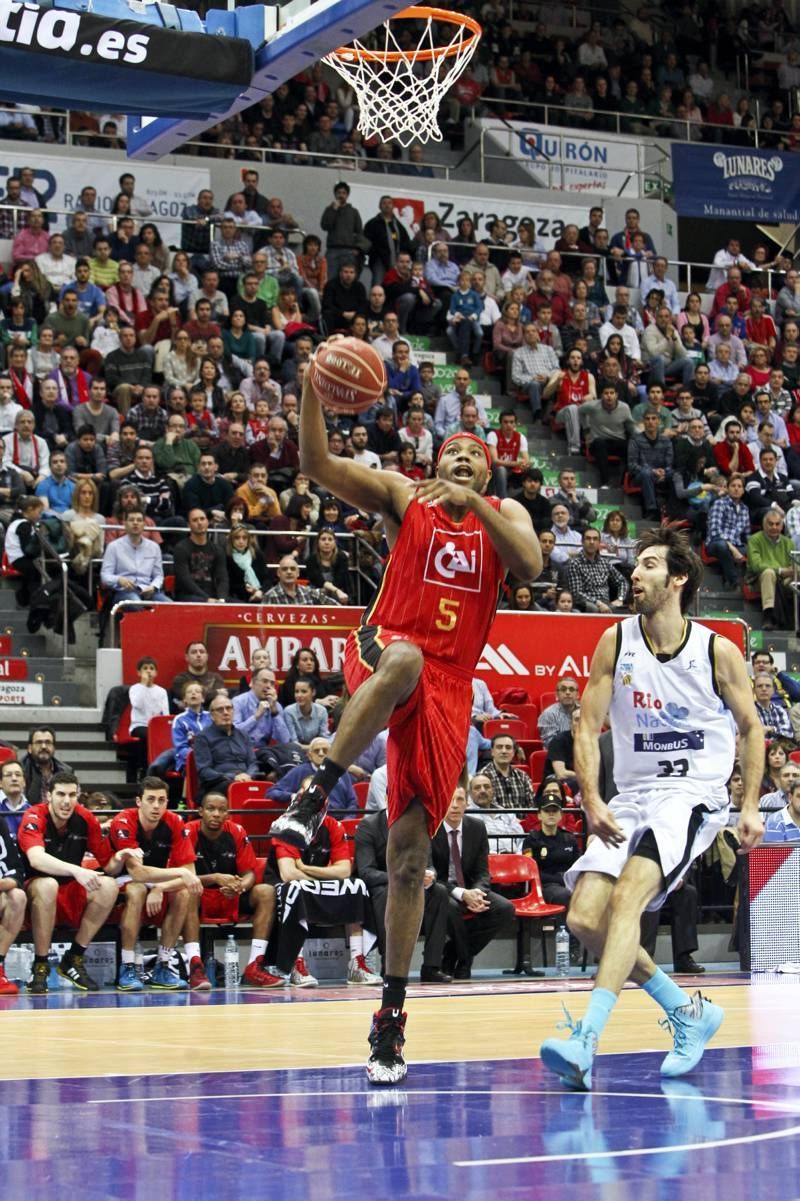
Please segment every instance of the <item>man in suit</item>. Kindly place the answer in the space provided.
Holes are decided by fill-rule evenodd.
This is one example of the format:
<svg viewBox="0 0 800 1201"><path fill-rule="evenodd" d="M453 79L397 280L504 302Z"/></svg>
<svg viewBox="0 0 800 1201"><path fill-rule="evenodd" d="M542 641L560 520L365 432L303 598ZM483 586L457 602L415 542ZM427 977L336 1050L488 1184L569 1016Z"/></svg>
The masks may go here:
<svg viewBox="0 0 800 1201"><path fill-rule="evenodd" d="M470 980L472 960L514 916L514 908L509 900L491 891L488 863L488 837L485 825L478 819L465 814L467 799L463 787L457 787L443 823L432 840L432 862L439 881L446 886L449 896L448 919L449 941L444 953L443 968L448 973L452 964L454 979Z"/></svg>
<svg viewBox="0 0 800 1201"><path fill-rule="evenodd" d="M367 885L374 916L375 930L382 958L385 950L385 914L388 889L388 875L386 857L388 837L388 817L385 805L381 810L367 815L359 822L355 836L355 873ZM424 876L425 900L422 928L425 940L420 978L421 983L450 984L452 978L440 969L447 935L449 899L446 886L436 880L436 873L429 867Z"/></svg>

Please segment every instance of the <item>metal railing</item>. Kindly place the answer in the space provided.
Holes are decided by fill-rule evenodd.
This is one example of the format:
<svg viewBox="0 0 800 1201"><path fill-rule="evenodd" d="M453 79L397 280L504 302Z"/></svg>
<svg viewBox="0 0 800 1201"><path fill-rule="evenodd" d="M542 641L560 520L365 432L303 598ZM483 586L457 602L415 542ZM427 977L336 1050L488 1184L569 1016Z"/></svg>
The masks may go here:
<svg viewBox="0 0 800 1201"><path fill-rule="evenodd" d="M177 227L180 235L185 227L195 229L197 222L195 218L180 216L164 216L154 213L149 217L133 217L135 232L144 224ZM62 233L70 228L70 220L81 210L65 209L48 205L43 210L52 226L54 218L59 225L63 219L65 230L51 228L50 232ZM24 225L32 210L28 205L11 205L0 202L0 209L12 216L13 237ZM87 213L90 219L90 228L101 220L113 234L117 229L121 221L127 218L129 214L116 214L99 210ZM268 236L274 228L267 224L256 226L246 223L235 223L236 229L252 238L257 235ZM308 232L300 227L284 228L287 244L292 248L300 245ZM220 228L221 218L207 221L209 241L213 242ZM176 250L179 246L168 246L167 249ZM198 252L186 251L191 255Z"/></svg>
<svg viewBox="0 0 800 1201"><path fill-rule="evenodd" d="M352 553L348 551L348 569L356 584L356 598L352 601L336 603L363 606L375 590L376 582L363 569L359 562L359 554L365 554L372 558L377 566L382 566L381 556L371 542L360 536L358 532L336 532L336 541L345 540L352 543ZM159 603L139 597L121 601L112 606L109 614L110 648L116 647L119 623L126 610L154 607ZM317 539L318 531L260 530L247 527L249 533L258 538L301 538L306 540ZM144 534L155 532L173 537L188 536L188 528L169 526L147 526ZM256 608L270 608L270 602L258 601L230 601L218 602L219 607L249 605ZM87 588L94 595L94 571L102 566L102 557L90 560ZM209 537L218 541L230 533L232 527L216 527L209 530ZM166 573L171 561L168 557L161 561ZM267 567L274 568L278 566L277 562L267 561ZM120 529L125 527L107 524L105 528ZM172 601L173 604L192 604L197 602ZM306 566L305 562L298 560L298 567L302 568Z"/></svg>
<svg viewBox="0 0 800 1201"><path fill-rule="evenodd" d="M486 107L503 110L505 120L519 120L519 113L523 119L588 136L603 133L632 137L647 135L667 141L700 141L735 146L776 147L787 138L788 131L781 131L757 125L750 127L725 126L706 121L696 121L671 115L656 115L651 112L621 112L616 109L601 109L583 110L586 120L578 119L579 110L570 106L543 101L516 99L503 99L481 96L468 110L472 120L485 118L487 113L480 111ZM591 123L598 117L611 128L601 129ZM668 127L666 132L659 132L664 127Z"/></svg>

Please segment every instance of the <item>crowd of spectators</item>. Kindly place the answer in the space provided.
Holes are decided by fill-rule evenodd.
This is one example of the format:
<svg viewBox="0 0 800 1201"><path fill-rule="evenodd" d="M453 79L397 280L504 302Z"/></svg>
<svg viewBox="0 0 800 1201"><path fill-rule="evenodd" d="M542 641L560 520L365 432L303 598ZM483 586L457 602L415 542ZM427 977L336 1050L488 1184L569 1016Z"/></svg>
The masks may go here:
<svg viewBox="0 0 800 1201"><path fill-rule="evenodd" d="M142 223L128 245L113 247L98 213L89 256L68 254L66 239L95 210L97 190L86 184L68 234L41 232L48 249L21 248L0 291L3 373L0 377L0 518L7 528L6 557L23 578L19 599L25 605L66 553L78 603L90 605L97 578L112 601L253 600L300 603L365 601L379 576L383 543L379 518L320 495L300 471L296 434L303 382L314 347L325 336L342 332L374 343L387 361L386 395L357 418L327 413L330 451L419 479L429 475L441 440L461 428L484 439L492 460L492 493L519 497L545 541L545 570L538 583L509 580L509 606L600 612L628 607L631 543L623 511L598 515L580 492L574 470L562 470L556 490L548 484L528 441L538 421L565 435L567 454L595 465L602 494L615 480L641 499L644 520L679 521L720 565L724 587L759 591L767 630L791 622L792 553L800 536L800 422L800 279L787 259L771 261L763 243L744 248L734 237L716 251L705 290L680 293L636 208L627 209L622 230L608 230L601 206L590 208L584 226L567 225L552 250L538 247L532 224L523 219L513 231L498 219L483 234L464 219L451 239L430 212L415 233L406 228L386 195L372 216L351 204L346 180L337 181L320 216L320 235L302 232L279 198L261 196L253 169L220 209L208 189L186 208L177 249L153 221ZM447 337L458 364L442 378L422 347L429 336ZM491 421L478 370L495 375L505 399ZM19 187L14 210L22 234L37 213ZM136 210L136 179L125 171L119 190Z"/></svg>

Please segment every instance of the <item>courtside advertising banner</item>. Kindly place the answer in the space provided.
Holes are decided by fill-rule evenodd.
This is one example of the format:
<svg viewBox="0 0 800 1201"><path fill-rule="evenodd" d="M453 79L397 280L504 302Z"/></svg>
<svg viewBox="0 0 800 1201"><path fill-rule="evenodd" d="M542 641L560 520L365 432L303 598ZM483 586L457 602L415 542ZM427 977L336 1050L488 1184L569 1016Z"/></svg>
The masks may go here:
<svg viewBox="0 0 800 1201"><path fill-rule="evenodd" d="M535 222L538 241L549 251L561 236L565 225L571 223L584 225L587 217L586 203L558 205L537 202L533 195L527 195L524 200L505 198L500 191L495 200L454 192L416 192L412 183L402 186L395 183L390 187L366 184L354 179L347 179L351 189L349 200L359 212L364 223L378 211L381 195L392 194L395 213L413 237L419 231L424 213L432 211L437 213L443 228L452 240L456 238L458 221L463 217L470 217L480 239L486 236L493 221L501 218L512 232L523 217Z"/></svg>
<svg viewBox="0 0 800 1201"><path fill-rule="evenodd" d="M41 195L44 206L54 210L50 224L51 231L66 228L66 218L55 214L60 210L74 211L82 189L89 182L97 191L96 209L102 214L110 216L114 200L120 190L119 178L124 172L135 176L135 195L150 203L153 220L166 222L162 230L165 242L179 244L181 228L167 224L168 220L179 220L185 205L196 204L198 192L210 186L209 172L206 168L189 165L185 167L151 165L139 162L129 165L122 161L108 162L74 153L68 156L45 155L29 152L27 148L10 142L5 145L0 165L0 195L4 196L8 178L18 174L22 167L32 167L34 174L33 187Z"/></svg>
<svg viewBox="0 0 800 1201"><path fill-rule="evenodd" d="M687 216L771 222L800 222L800 156L750 148L699 146L673 142L671 147L675 206L680 216Z"/></svg>
<svg viewBox="0 0 800 1201"><path fill-rule="evenodd" d="M176 604L124 615L121 625L124 683L136 681L135 663L143 655L156 654L161 684L167 684L179 672L185 670L184 650L190 640L203 640L209 652L209 669L219 674L229 686L238 686L255 650L266 646L278 678L287 675L292 656L300 647L309 646L317 653L323 675L341 671L346 638L361 618L362 610L354 607L207 605ZM593 652L604 629L618 619L610 616L503 612L497 613L476 671L493 692L513 686L526 690L531 701L554 689L559 676L574 675L582 686L587 682ZM745 653L746 649L746 625L741 621L711 620L702 623L731 639Z"/></svg>
<svg viewBox="0 0 800 1201"><path fill-rule="evenodd" d="M797 903L800 892L800 846L761 845L749 853L749 905L752 971L773 971L784 963L800 964L800 908Z"/></svg>
<svg viewBox="0 0 800 1201"><path fill-rule="evenodd" d="M582 136L580 132L543 125L515 122L502 126L491 120L477 120L470 127L484 138L486 155L504 159L512 158L524 167L532 182L538 187L557 191L631 197L638 197L640 193L638 179L638 144L636 139L604 134ZM585 214L578 224L585 224Z"/></svg>

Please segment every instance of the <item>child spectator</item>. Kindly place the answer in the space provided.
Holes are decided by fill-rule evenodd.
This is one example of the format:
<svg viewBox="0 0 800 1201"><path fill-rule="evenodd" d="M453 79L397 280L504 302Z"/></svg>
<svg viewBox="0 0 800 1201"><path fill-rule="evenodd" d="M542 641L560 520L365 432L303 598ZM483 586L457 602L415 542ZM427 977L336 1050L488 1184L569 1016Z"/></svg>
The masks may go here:
<svg viewBox="0 0 800 1201"><path fill-rule="evenodd" d="M169 699L166 690L154 683L159 669L156 661L150 657L143 657L137 663L138 683L131 686L129 690L129 698L131 707L130 726L131 737L138 738L140 745L134 749L137 768L143 771L147 764L147 726L150 718L157 716L166 716L170 714Z"/></svg>

